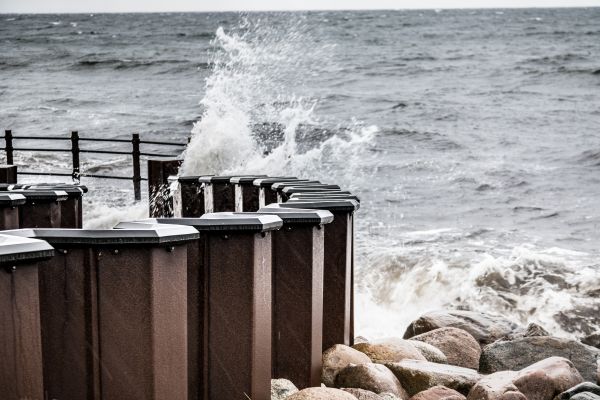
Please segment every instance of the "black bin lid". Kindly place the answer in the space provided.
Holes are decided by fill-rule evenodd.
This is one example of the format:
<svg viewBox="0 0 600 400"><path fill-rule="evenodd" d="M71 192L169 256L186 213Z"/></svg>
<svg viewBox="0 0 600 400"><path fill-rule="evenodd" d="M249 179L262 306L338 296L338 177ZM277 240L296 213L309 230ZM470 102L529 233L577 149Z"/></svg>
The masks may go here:
<svg viewBox="0 0 600 400"><path fill-rule="evenodd" d="M68 199L68 195L65 191L61 190L41 190L35 190L21 189L12 191L13 193L17 193L21 194L26 197L27 202L57 202L64 201Z"/></svg>
<svg viewBox="0 0 600 400"><path fill-rule="evenodd" d="M83 189L76 186L51 186L28 186L23 189L26 190L44 191L51 190L58 190L63 191L67 193L68 198L72 199L75 198L82 198L84 193Z"/></svg>
<svg viewBox="0 0 600 400"><path fill-rule="evenodd" d="M240 175L232 176L234 175L224 176L217 176L212 175L208 176L200 176L199 181L203 183L215 184L222 183L220 184L227 183L232 183L231 180L233 178L242 178L247 176L250 177L260 177L260 174L259 176L255 175Z"/></svg>
<svg viewBox="0 0 600 400"><path fill-rule="evenodd" d="M9 193L0 193L0 207L11 207L19 205L25 204L27 200L26 199L24 195L16 193L12 193L8 192Z"/></svg>
<svg viewBox="0 0 600 400"><path fill-rule="evenodd" d="M180 176L172 175L167 178L168 182L173 182L178 181L176 182L191 184L195 183L198 184L199 182L199 178L202 176Z"/></svg>
<svg viewBox="0 0 600 400"><path fill-rule="evenodd" d="M326 210L292 208L288 208L279 204L275 203L259 209L256 213L265 214L276 215L281 218L284 224L308 224L315 225L326 224L332 222L334 217L330 211Z"/></svg>
<svg viewBox="0 0 600 400"><path fill-rule="evenodd" d="M349 212L358 210L361 204L357 201L348 199L306 200L302 199L291 199L284 203L285 207L296 208L303 208L327 210L334 212L348 211Z"/></svg>
<svg viewBox="0 0 600 400"><path fill-rule="evenodd" d="M24 184L13 184L1 183L0 186L0 191L10 191L18 189L22 189L28 185Z"/></svg>
<svg viewBox="0 0 600 400"><path fill-rule="evenodd" d="M315 192L295 193L291 194L290 199L306 199L310 200L321 199L348 199L355 200L360 202L360 198L357 196L352 194L348 194L345 192L339 192L331 191L329 192Z"/></svg>
<svg viewBox="0 0 600 400"><path fill-rule="evenodd" d="M68 183L60 182L56 183L48 182L43 182L39 183L34 183L27 185L28 184L21 185L26 189L32 187L43 187L49 189L55 190L56 189L61 190L73 188L78 188L84 193L88 193L89 190L87 186L79 184L73 183Z"/></svg>
<svg viewBox="0 0 600 400"><path fill-rule="evenodd" d="M310 192L330 192L332 191L337 192L341 192L339 185L307 185L305 186L286 186L281 189L281 192L287 195L295 193Z"/></svg>
<svg viewBox="0 0 600 400"><path fill-rule="evenodd" d="M3 231L3 234L31 238L42 239L55 246L71 246L75 247L96 246L119 246L154 245L177 244L191 241L199 237L198 232L193 228L188 226L174 225L169 226L165 225L159 225L146 229L66 229L57 228L35 229L20 229Z"/></svg>
<svg viewBox="0 0 600 400"><path fill-rule="evenodd" d="M242 176L235 176L230 179L230 182L235 184L248 185L252 185L254 181L254 180L266 177L266 175L244 175Z"/></svg>
<svg viewBox="0 0 600 400"><path fill-rule="evenodd" d="M11 266L20 263L33 262L47 259L54 256L55 252L53 247L45 241L23 237L14 236L10 235L0 234L0 265L7 266Z"/></svg>
<svg viewBox="0 0 600 400"><path fill-rule="evenodd" d="M254 179L253 183L254 186L263 187L270 187L275 183L280 182L297 181L295 182L308 181L305 179L299 179L295 177L269 177L265 178Z"/></svg>
<svg viewBox="0 0 600 400"><path fill-rule="evenodd" d="M319 181L315 180L309 180L305 181L286 181L276 182L271 185L271 189L274 191L280 190L287 186L303 186L318 185L322 185L324 184Z"/></svg>
<svg viewBox="0 0 600 400"><path fill-rule="evenodd" d="M280 229L284 222L279 217L272 215L260 215L256 213L243 213L223 212L205 214L199 218L152 218L129 222L123 222L114 227L117 229L129 228L141 224L172 224L185 225L193 227L199 231L240 231L263 232Z"/></svg>

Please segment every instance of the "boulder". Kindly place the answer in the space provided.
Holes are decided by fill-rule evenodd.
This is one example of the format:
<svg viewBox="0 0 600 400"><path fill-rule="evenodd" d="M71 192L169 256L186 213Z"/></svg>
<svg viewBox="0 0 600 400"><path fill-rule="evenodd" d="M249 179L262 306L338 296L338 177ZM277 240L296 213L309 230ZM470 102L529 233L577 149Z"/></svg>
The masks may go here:
<svg viewBox="0 0 600 400"><path fill-rule="evenodd" d="M510 334L498 340L505 341L519 339L519 338L541 336L551 336L543 327L539 325L534 323L530 323L525 329L518 329Z"/></svg>
<svg viewBox="0 0 600 400"><path fill-rule="evenodd" d="M449 365L433 363L427 361L411 360L404 360L396 363L387 363L386 365L394 374L398 379L406 391L412 396L418 393L437 386L444 386L448 388L453 389L467 396L469 391L482 376L475 370Z"/></svg>
<svg viewBox="0 0 600 400"><path fill-rule="evenodd" d="M532 365L520 371L501 371L483 377L473 388L468 396L468 400L507 400L506 396L524 398L531 400L551 400L567 388L572 387L581 382L582 378L571 362L564 358L552 357Z"/></svg>
<svg viewBox="0 0 600 400"><path fill-rule="evenodd" d="M404 359L408 359L425 360L425 358L417 348L410 342L406 340L393 338L389 339L385 339L375 342L366 342L355 344L353 348L365 354L375 363L398 362Z"/></svg>
<svg viewBox="0 0 600 400"><path fill-rule="evenodd" d="M600 331L594 333L587 336L582 339L582 343L600 349Z"/></svg>
<svg viewBox="0 0 600 400"><path fill-rule="evenodd" d="M369 364L349 365L338 373L335 382L335 386L339 388L358 388L368 390L377 393L381 393L386 392L394 394L403 400L408 400L408 395L397 378L385 365L370 363Z"/></svg>
<svg viewBox="0 0 600 400"><path fill-rule="evenodd" d="M587 392L583 392L583 393L576 394L576 395L572 397L572 400L600 400L600 396L596 395L592 393Z"/></svg>
<svg viewBox="0 0 600 400"><path fill-rule="evenodd" d="M589 382L584 382L569 389L565 391L558 396L557 395L557 400L569 400L574 396L580 393L591 393L596 395L600 395L600 386L594 384Z"/></svg>
<svg viewBox="0 0 600 400"><path fill-rule="evenodd" d="M436 386L421 392L413 396L410 400L465 400L465 396L458 392L452 389L442 386Z"/></svg>
<svg viewBox="0 0 600 400"><path fill-rule="evenodd" d="M527 337L510 341L500 341L484 347L480 361L480 371L486 374L507 370L520 370L539 361L555 356L563 357L571 361L586 381L594 382L598 381L600 354L600 350L574 340L546 336L548 337Z"/></svg>
<svg viewBox="0 0 600 400"><path fill-rule="evenodd" d="M407 329L404 336L405 339L440 328L451 327L462 329L468 332L482 345L486 345L510 334L519 329L519 325L507 318L500 316L469 311L455 310L457 311L436 311L427 313L411 323Z"/></svg>
<svg viewBox="0 0 600 400"><path fill-rule="evenodd" d="M448 364L473 369L478 369L481 350L479 344L471 334L461 329L450 327L446 327L433 330L413 337L412 340L422 341L431 345L439 349L447 358Z"/></svg>
<svg viewBox="0 0 600 400"><path fill-rule="evenodd" d="M436 347L427 343L421 341L413 340L408 340L425 358L428 361L441 364L447 364L448 362L447 358L443 352Z"/></svg>
<svg viewBox="0 0 600 400"><path fill-rule="evenodd" d="M391 393L380 393L379 396L380 396L382 400L400 400L397 396Z"/></svg>
<svg viewBox="0 0 600 400"><path fill-rule="evenodd" d="M350 364L361 364L370 363L371 359L363 353L348 346L339 344L333 346L325 351L323 354L323 361L321 381L327 386L332 387L335 385L335 378L339 371L340 371Z"/></svg>
<svg viewBox="0 0 600 400"><path fill-rule="evenodd" d="M288 397L286 400L357 400L357 398L351 394L342 390L330 388L318 388L310 388L304 389Z"/></svg>
<svg viewBox="0 0 600 400"><path fill-rule="evenodd" d="M297 392L298 392L298 388L290 381L286 379L271 379L271 400L282 400Z"/></svg>
<svg viewBox="0 0 600 400"><path fill-rule="evenodd" d="M356 388L343 388L342 390L347 392L353 395L354 396L359 400L381 400L382 398L377 394L373 392L367 390Z"/></svg>

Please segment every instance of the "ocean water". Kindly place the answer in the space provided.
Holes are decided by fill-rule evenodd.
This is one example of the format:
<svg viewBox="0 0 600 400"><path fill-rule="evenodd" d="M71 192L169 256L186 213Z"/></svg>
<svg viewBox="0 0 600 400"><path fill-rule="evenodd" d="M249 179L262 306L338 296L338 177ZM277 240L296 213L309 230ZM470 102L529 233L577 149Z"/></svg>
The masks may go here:
<svg viewBox="0 0 600 400"><path fill-rule="evenodd" d="M0 15L0 126L16 135L65 135L76 128L82 137L126 137L136 131L145 139L191 141L185 153L184 170L188 174L255 172L296 175L338 183L363 198L356 222L357 333L369 337L402 335L408 323L426 310L453 307L500 313L523 323L536 321L559 335L580 337L600 328L600 8L583 9L468 10L283 13ZM120 220L144 216L147 203L135 204L129 182L83 179L92 188L86 202L86 226L110 226ZM68 154L23 152L16 154L22 169L60 170L69 166ZM128 158L85 155L84 172L130 174ZM151 147L150 151L173 152L174 148ZM35 142L35 146L58 146L54 142Z"/></svg>

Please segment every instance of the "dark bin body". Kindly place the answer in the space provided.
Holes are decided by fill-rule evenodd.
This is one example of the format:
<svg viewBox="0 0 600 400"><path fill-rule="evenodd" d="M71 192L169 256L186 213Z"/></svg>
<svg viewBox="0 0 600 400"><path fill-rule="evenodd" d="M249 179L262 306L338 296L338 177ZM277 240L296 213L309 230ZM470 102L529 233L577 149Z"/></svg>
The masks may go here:
<svg viewBox="0 0 600 400"><path fill-rule="evenodd" d="M193 218L202 216L206 212L205 207L205 188L203 183L199 182L199 176L173 176L168 178L170 183L177 182L174 195L173 196L173 215L167 215L164 217L174 217Z"/></svg>
<svg viewBox="0 0 600 400"><path fill-rule="evenodd" d="M0 193L0 230L15 229L19 229L19 211L18 207L24 205L26 202L26 198L22 194L6 193Z"/></svg>
<svg viewBox="0 0 600 400"><path fill-rule="evenodd" d="M187 343L185 318L187 303L186 289L187 251L186 241L198 239L198 232L188 227L161 228L148 230L79 230L45 229L12 231L8 234L44 238L58 250L58 255L43 264L40 270L40 293L44 374L44 387L48 398L101 400L124 399L187 399L187 376L186 371Z"/></svg>
<svg viewBox="0 0 600 400"><path fill-rule="evenodd" d="M183 161L178 159L166 160L156 160L148 159L148 183L149 205L149 213L150 217L164 217L173 216L173 200L169 188L168 177L177 175L182 162Z"/></svg>
<svg viewBox="0 0 600 400"><path fill-rule="evenodd" d="M50 189L46 190L14 190L13 193L19 193L25 196L26 200L25 204L19 207L19 228L59 228L61 225L62 212L61 214L62 203L68 199L67 193L63 191Z"/></svg>
<svg viewBox="0 0 600 400"><path fill-rule="evenodd" d="M320 386L322 365L323 297L324 238L322 225L330 223L334 218L330 212L322 210L308 210L285 208L273 205L262 208L257 212L278 215L284 222L283 228L273 234L272 255L272 282L273 302L272 377L290 379L299 389Z"/></svg>
<svg viewBox="0 0 600 400"><path fill-rule="evenodd" d="M16 184L17 182L17 166L15 165L1 165L0 168L0 183L9 184Z"/></svg>
<svg viewBox="0 0 600 400"><path fill-rule="evenodd" d="M277 202L277 197L276 192L271 191L271 186L276 183L281 182L288 182L292 181L297 182L302 182L307 180L299 179L295 177L270 177L257 179L252 184L259 189L259 207L263 207L266 205Z"/></svg>
<svg viewBox="0 0 600 400"><path fill-rule="evenodd" d="M4 235L0 235L0 399L23 399L44 400L43 382L42 349L38 276L38 266L40 262L54 256L54 250L50 245L43 241Z"/></svg>
<svg viewBox="0 0 600 400"><path fill-rule="evenodd" d="M205 186L205 209L206 213L225 212L231 212L235 211L235 186L230 181L233 176L204 176L199 179Z"/></svg>
<svg viewBox="0 0 600 400"><path fill-rule="evenodd" d="M254 176L249 176L231 177L230 182L234 185L235 201L235 206L234 210L237 212L255 212L260 208L259 201L259 188L253 185L254 180L266 177L263 175L256 175Z"/></svg>
<svg viewBox="0 0 600 400"><path fill-rule="evenodd" d="M201 232L197 246L191 246L188 255L188 352L189 400L206 400L236 399L270 400L271 356L271 231L282 226L281 219L270 215L219 213L205 215L201 218L183 218L147 220L119 224L117 228L146 223L180 224L192 226Z"/></svg>
<svg viewBox="0 0 600 400"><path fill-rule="evenodd" d="M28 190L57 190L67 192L67 199L60 202L61 210L61 219L59 227L62 228L83 228L83 196L88 190L86 186L80 185L58 184L39 184L25 187Z"/></svg>
<svg viewBox="0 0 600 400"><path fill-rule="evenodd" d="M337 344L353 345L353 302L353 238L354 234L353 219L353 214L359 207L359 203L352 200L317 200L313 201L295 200L289 200L284 207L329 210L334 216L333 222L325 226L324 241L324 298L323 321L323 350Z"/></svg>

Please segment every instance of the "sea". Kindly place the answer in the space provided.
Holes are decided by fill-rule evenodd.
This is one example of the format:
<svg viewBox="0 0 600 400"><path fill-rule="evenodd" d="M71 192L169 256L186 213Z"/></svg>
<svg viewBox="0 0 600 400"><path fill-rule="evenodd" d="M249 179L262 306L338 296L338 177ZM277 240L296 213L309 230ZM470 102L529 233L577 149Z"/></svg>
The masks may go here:
<svg viewBox="0 0 600 400"><path fill-rule="evenodd" d="M68 137L74 129L83 138L127 138L138 132L143 140L189 143L188 147L144 145L145 152L182 156L184 175L254 173L295 176L339 184L361 197L361 208L356 215L356 333L369 338L401 336L409 323L427 310L462 309L501 314L523 324L535 322L559 336L579 338L600 329L600 8L570 9L403 10L269 13L219 13L0 15L0 129L11 129L14 136ZM90 190L85 202L86 227L110 227L119 221L147 216L147 200L134 202L131 181L82 178ZM32 150L69 149L70 141L15 139L15 147L32 149L14 153L20 171L70 172L70 153ZM131 176L131 159L125 155L85 154L81 154L83 173ZM129 151L128 143L85 142L81 148ZM69 180L64 177L21 176L23 181Z"/></svg>

